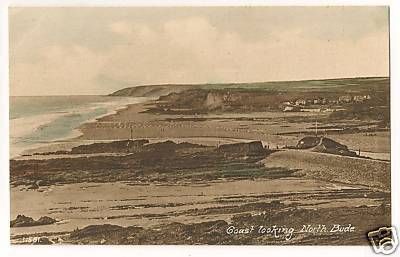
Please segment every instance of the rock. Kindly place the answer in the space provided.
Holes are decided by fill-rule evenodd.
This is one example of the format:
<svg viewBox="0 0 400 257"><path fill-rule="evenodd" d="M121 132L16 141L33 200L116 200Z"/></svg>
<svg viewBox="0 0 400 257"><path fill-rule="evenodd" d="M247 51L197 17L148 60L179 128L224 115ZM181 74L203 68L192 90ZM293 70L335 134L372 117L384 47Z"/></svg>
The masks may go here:
<svg viewBox="0 0 400 257"><path fill-rule="evenodd" d="M329 138L323 137L305 137L300 140L296 146L297 149L305 149L310 150L316 152L327 153L346 156L356 156L355 152L349 150L347 146L339 143Z"/></svg>
<svg viewBox="0 0 400 257"><path fill-rule="evenodd" d="M181 149L190 148L204 148L205 146L197 144L187 143L189 142L176 143L170 140L166 140L168 141L158 142L146 145L142 148L147 151L157 152L161 152L166 153L174 151Z"/></svg>
<svg viewBox="0 0 400 257"><path fill-rule="evenodd" d="M105 224L100 225L90 225L81 229L76 229L70 234L69 239L73 242L77 242L87 244L126 244L127 238L131 238L135 241L136 236L143 230L143 228L134 226L126 227L122 227L117 225Z"/></svg>
<svg viewBox="0 0 400 257"><path fill-rule="evenodd" d="M235 154L252 156L265 155L266 152L261 142L259 141L252 141L254 142L244 143L226 144L218 147L218 150L225 153Z"/></svg>
<svg viewBox="0 0 400 257"><path fill-rule="evenodd" d="M71 233L71 238L80 238L99 237L103 238L105 237L112 233L116 233L121 230L123 229L123 227L116 225L106 224L102 224L104 225L90 225L82 229L78 229Z"/></svg>
<svg viewBox="0 0 400 257"><path fill-rule="evenodd" d="M72 148L71 151L72 154L78 154L101 153L118 153L133 152L140 151L145 144L149 143L149 141L144 139L139 139L141 140L126 140L116 141L104 143L95 143L87 145L82 145Z"/></svg>
<svg viewBox="0 0 400 257"><path fill-rule="evenodd" d="M33 218L25 216L26 215L17 215L16 219L12 220L10 223L10 227L19 227L30 226L35 222Z"/></svg>
<svg viewBox="0 0 400 257"><path fill-rule="evenodd" d="M49 225L57 222L58 221L50 217L46 216L43 216L41 217L36 221L37 225Z"/></svg>
<svg viewBox="0 0 400 257"><path fill-rule="evenodd" d="M308 149L317 146L320 142L321 138L317 137L304 137L297 143L296 148L301 149Z"/></svg>
<svg viewBox="0 0 400 257"><path fill-rule="evenodd" d="M28 227L33 226L48 225L53 224L57 222L58 221L50 217L46 216L40 217L36 222L32 217L28 217L24 215L17 215L16 219L12 220L10 223L10 227Z"/></svg>

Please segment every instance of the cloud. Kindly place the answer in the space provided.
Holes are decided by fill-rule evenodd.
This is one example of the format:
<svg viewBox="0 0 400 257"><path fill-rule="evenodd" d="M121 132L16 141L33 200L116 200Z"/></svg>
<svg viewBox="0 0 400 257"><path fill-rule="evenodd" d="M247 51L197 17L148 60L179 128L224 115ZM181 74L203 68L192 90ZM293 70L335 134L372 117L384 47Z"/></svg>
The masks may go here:
<svg viewBox="0 0 400 257"><path fill-rule="evenodd" d="M326 40L311 38L304 38L300 30L277 32L265 40L251 42L244 39L237 33L220 31L201 16L187 19L174 20L165 24L162 30L157 33L153 31L146 32L153 37L144 36L137 31L147 31L147 27L131 29L131 44L115 47L110 53L113 58L107 69L114 76L122 80L139 83L164 83L168 82L183 83L254 81L296 79L304 79L316 77L342 77L362 75L371 76L387 74L387 37L385 33L373 34L358 40L349 39L345 40L338 39ZM371 65L372 61L384 64L379 66ZM139 44L146 41L145 45Z"/></svg>
<svg viewBox="0 0 400 257"><path fill-rule="evenodd" d="M69 10L68 14L76 19L70 24L63 22L68 15L57 9L58 13L43 14L33 22L26 22L32 18L24 12L17 12L14 16L24 15L22 24L12 20L11 52L11 95L46 94L104 94L129 85L172 83L240 82L363 76L388 76L388 27L382 24L382 19L374 19L378 15L376 10L366 11L352 11L353 17L346 11L344 15L339 9L324 9L307 16L306 9L295 9L292 14L298 24L288 23L290 8L274 12L267 8L262 10L254 8L247 17L245 9L205 13L204 8L192 14L188 10L185 15L176 8L176 15L168 15L169 10L155 14L159 16L149 16L150 9L138 11L133 15L128 11L123 15L115 15L111 9L101 13ZM335 27L342 19L350 23L345 27L339 24ZM234 15L230 12L242 13L242 16ZM363 29L362 21L367 28ZM25 31L22 35L17 31Z"/></svg>
<svg viewBox="0 0 400 257"><path fill-rule="evenodd" d="M102 56L95 54L88 49L78 45L74 45L68 47L52 46L46 47L40 54L40 64L36 63L18 63L14 64L10 74L10 79L12 82L11 91L11 95L34 95L36 91L43 95L76 94L77 90L83 94L90 94L94 92L99 92L97 85L93 83L101 68L104 64L106 59Z"/></svg>

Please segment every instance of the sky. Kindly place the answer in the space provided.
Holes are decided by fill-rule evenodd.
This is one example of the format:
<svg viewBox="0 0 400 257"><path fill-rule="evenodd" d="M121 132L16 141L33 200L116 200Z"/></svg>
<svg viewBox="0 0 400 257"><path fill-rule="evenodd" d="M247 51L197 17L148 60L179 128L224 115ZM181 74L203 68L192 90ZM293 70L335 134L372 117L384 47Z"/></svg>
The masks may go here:
<svg viewBox="0 0 400 257"><path fill-rule="evenodd" d="M388 9L384 7L106 7L15 7L9 9L10 85L10 94L15 96L26 95L58 95L107 94L128 86L174 83L178 84L276 81L352 77L389 76L389 52Z"/></svg>

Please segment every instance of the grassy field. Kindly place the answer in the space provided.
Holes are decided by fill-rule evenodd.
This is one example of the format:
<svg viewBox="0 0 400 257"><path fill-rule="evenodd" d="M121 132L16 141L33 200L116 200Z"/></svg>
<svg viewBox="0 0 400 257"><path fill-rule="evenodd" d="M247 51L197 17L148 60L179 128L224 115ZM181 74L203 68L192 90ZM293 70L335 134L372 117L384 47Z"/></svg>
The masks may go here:
<svg viewBox="0 0 400 257"><path fill-rule="evenodd" d="M255 90L278 91L340 91L344 88L357 91L362 90L381 90L389 85L389 78L385 77L373 77L369 78L347 78L331 79L311 80L289 81L263 82L241 83L220 83L198 84L173 84L151 85L137 85L120 90L111 94L117 96L136 96L163 95L172 92L180 92L184 90L195 89L242 89Z"/></svg>

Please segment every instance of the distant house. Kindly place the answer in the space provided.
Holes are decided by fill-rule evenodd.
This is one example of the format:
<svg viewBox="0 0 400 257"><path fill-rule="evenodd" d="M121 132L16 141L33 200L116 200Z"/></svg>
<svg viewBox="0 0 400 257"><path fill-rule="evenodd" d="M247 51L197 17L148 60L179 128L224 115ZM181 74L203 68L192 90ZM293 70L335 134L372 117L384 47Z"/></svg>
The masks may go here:
<svg viewBox="0 0 400 257"><path fill-rule="evenodd" d="M345 96L340 96L338 100L340 104L341 103L349 103L351 102L353 98L349 95L343 95Z"/></svg>
<svg viewBox="0 0 400 257"><path fill-rule="evenodd" d="M324 112L333 112L336 110L332 108L327 108L322 111Z"/></svg>
<svg viewBox="0 0 400 257"><path fill-rule="evenodd" d="M356 102L363 102L365 100L364 97L365 96L357 95L353 97L353 101Z"/></svg>
<svg viewBox="0 0 400 257"><path fill-rule="evenodd" d="M295 101L295 105L299 106L300 105L306 105L307 104L306 100L302 99L299 99Z"/></svg>
<svg viewBox="0 0 400 257"><path fill-rule="evenodd" d="M353 97L353 101L356 102L363 102L372 98L371 97L370 95L357 95Z"/></svg>
<svg viewBox="0 0 400 257"><path fill-rule="evenodd" d="M283 112L296 112L300 111L300 108L296 106L285 106L283 110Z"/></svg>
<svg viewBox="0 0 400 257"><path fill-rule="evenodd" d="M324 98L318 98L313 100L313 104L323 104L323 105L327 103L327 100Z"/></svg>
<svg viewBox="0 0 400 257"><path fill-rule="evenodd" d="M321 108L305 108L300 110L303 112L321 112Z"/></svg>

